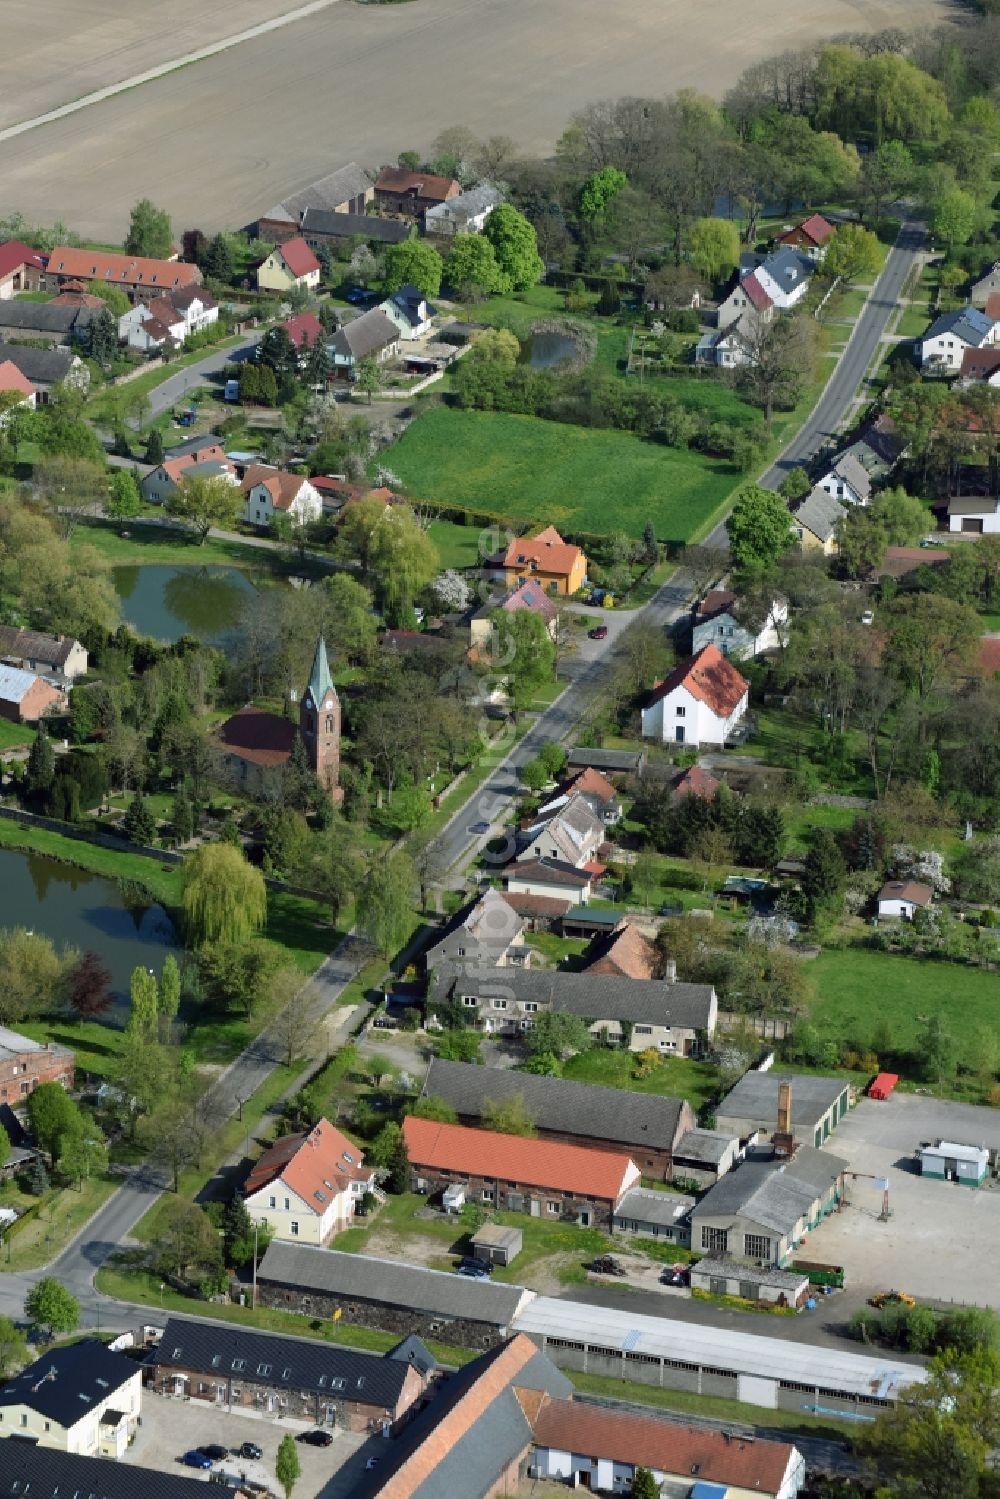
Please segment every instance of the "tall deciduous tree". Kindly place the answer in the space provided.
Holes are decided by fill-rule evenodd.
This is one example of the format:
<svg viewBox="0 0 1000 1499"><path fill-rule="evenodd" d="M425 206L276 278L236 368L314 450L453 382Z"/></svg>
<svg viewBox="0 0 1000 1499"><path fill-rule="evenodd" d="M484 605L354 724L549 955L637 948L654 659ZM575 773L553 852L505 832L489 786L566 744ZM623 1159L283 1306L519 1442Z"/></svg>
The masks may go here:
<svg viewBox="0 0 1000 1499"><path fill-rule="evenodd" d="M591 223L605 216L614 201L627 185L628 180L625 173L615 166L606 166L591 174L584 182L580 190L578 201L578 208L581 218Z"/></svg>
<svg viewBox="0 0 1000 1499"><path fill-rule="evenodd" d="M80 1112L78 1106L59 1083L43 1083L33 1090L27 1101L27 1110L33 1136L37 1144L48 1153L53 1165L58 1162L64 1142L80 1129Z"/></svg>
<svg viewBox="0 0 1000 1499"><path fill-rule="evenodd" d="M83 1019L89 1019L106 1012L111 1004L111 972L99 955L92 951L85 951L70 972L67 991L67 1002L76 1015Z"/></svg>
<svg viewBox="0 0 1000 1499"><path fill-rule="evenodd" d="M238 943L254 937L264 926L267 913L266 887L261 872L249 864L240 850L227 843L201 846L186 857L182 870L185 925L189 939L195 947L211 943Z"/></svg>
<svg viewBox="0 0 1000 1499"><path fill-rule="evenodd" d="M151 1039L155 1037L157 1023L158 993L157 982L153 971L143 966L137 966L132 972L130 980L130 993L131 1007L127 1027L129 1034L141 1039Z"/></svg>
<svg viewBox="0 0 1000 1499"><path fill-rule="evenodd" d="M758 571L771 565L791 546L794 538L788 509L781 496L755 483L741 487L727 523L730 548L734 564L741 570Z"/></svg>
<svg viewBox="0 0 1000 1499"><path fill-rule="evenodd" d="M443 261L436 249L425 240L411 238L396 245L389 246L385 253L384 266L383 289L388 295L406 284L413 284L426 297L436 296L440 290L443 270Z"/></svg>
<svg viewBox="0 0 1000 1499"><path fill-rule="evenodd" d="M823 262L823 273L847 281L864 280L877 273L881 265L881 251L877 237L870 231L857 224L845 223L838 228L828 243Z"/></svg>
<svg viewBox="0 0 1000 1499"><path fill-rule="evenodd" d="M25 1314L30 1324L49 1340L58 1335L69 1335L79 1326L80 1310L78 1301L55 1276L47 1276L39 1280L27 1295L24 1306Z"/></svg>
<svg viewBox="0 0 1000 1499"><path fill-rule="evenodd" d="M357 924L380 954L388 957L402 947L408 937L417 881L412 861L406 852L399 850L372 861L359 890L357 901Z"/></svg>
<svg viewBox="0 0 1000 1499"><path fill-rule="evenodd" d="M238 484L230 483L226 478L194 476L180 479L170 492L164 502L164 510L171 516L182 521L192 529L202 544L213 526L225 528L233 525L244 505L244 496Z"/></svg>
<svg viewBox="0 0 1000 1499"><path fill-rule="evenodd" d="M497 262L501 270L509 279L514 290L524 290L538 281L544 272L544 264L538 252L535 230L526 218L510 204L502 204L492 211L482 232L493 247Z"/></svg>
<svg viewBox="0 0 1000 1499"><path fill-rule="evenodd" d="M773 413L776 407L791 408L798 398L804 382L809 379L815 365L817 332L815 320L807 315L776 316L770 323L758 317L747 320L744 333L747 355L747 362L735 368L732 378L745 397L763 410L768 436L772 428Z"/></svg>
<svg viewBox="0 0 1000 1499"><path fill-rule="evenodd" d="M112 477L110 491L104 505L106 516L119 522L131 520L141 513L142 505L141 495L134 475L127 470L117 469Z"/></svg>
<svg viewBox="0 0 1000 1499"><path fill-rule="evenodd" d="M716 283L735 268L739 261L740 245L738 225L733 220L708 217L697 220L690 230L689 247L691 262L709 282Z"/></svg>
<svg viewBox="0 0 1000 1499"><path fill-rule="evenodd" d="M169 258L173 252L171 221L166 211L158 208L147 198L143 198L131 210L129 231L124 244L125 251L131 255L158 258Z"/></svg>
<svg viewBox="0 0 1000 1499"><path fill-rule="evenodd" d="M457 289L464 296L501 293L510 290L510 281L498 264L492 244L480 234L456 234L444 265L444 279L450 287Z"/></svg>

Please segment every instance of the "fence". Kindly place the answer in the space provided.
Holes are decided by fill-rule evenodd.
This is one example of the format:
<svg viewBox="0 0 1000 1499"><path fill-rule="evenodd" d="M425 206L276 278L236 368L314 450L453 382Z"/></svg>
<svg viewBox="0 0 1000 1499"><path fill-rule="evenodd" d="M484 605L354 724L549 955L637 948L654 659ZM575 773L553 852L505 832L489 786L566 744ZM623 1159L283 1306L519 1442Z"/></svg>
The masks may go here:
<svg viewBox="0 0 1000 1499"><path fill-rule="evenodd" d="M761 1039L779 1041L786 1039L792 1030L793 1022L790 1018L765 1015L751 1015L734 1012L718 1011L717 1023L720 1030L732 1031L747 1025Z"/></svg>

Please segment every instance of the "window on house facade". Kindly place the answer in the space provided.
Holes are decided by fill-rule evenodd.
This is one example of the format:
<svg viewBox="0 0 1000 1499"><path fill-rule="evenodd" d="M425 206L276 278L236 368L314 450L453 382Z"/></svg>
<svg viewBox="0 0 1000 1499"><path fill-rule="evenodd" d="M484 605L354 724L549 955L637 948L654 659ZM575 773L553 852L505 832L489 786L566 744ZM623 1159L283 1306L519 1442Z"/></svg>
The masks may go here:
<svg viewBox="0 0 1000 1499"><path fill-rule="evenodd" d="M290 1224L290 1231L293 1236L299 1236L299 1225L298 1221L292 1221Z"/></svg>
<svg viewBox="0 0 1000 1499"><path fill-rule="evenodd" d="M560 1202L554 1200L549 1200L546 1204L547 1211L551 1215L559 1215L561 1208Z"/></svg>
<svg viewBox="0 0 1000 1499"><path fill-rule="evenodd" d="M507 1001L503 999L494 999L492 1002L492 1008L496 1010L507 1010Z"/></svg>
<svg viewBox="0 0 1000 1499"><path fill-rule="evenodd" d="M683 706L676 706L675 713L677 717L684 717L686 714L686 708Z"/></svg>
<svg viewBox="0 0 1000 1499"><path fill-rule="evenodd" d="M701 1245L702 1249L717 1253L725 1254L728 1250L728 1230L703 1225L701 1233Z"/></svg>
<svg viewBox="0 0 1000 1499"><path fill-rule="evenodd" d="M489 1188L483 1188L481 1195L483 1201L489 1202L493 1202L493 1190Z"/></svg>
<svg viewBox="0 0 1000 1499"><path fill-rule="evenodd" d="M478 1007L478 999L473 996L463 996L462 1003L464 1007Z"/></svg>
<svg viewBox="0 0 1000 1499"><path fill-rule="evenodd" d="M769 1260L771 1256L771 1239L766 1235L745 1234L744 1239L744 1252L747 1258L762 1260Z"/></svg>
<svg viewBox="0 0 1000 1499"><path fill-rule="evenodd" d="M633 1033L640 1035L652 1035L652 1025L646 1025L636 1024L633 1028Z"/></svg>
<svg viewBox="0 0 1000 1499"><path fill-rule="evenodd" d="M537 1012L539 1007L538 1002L525 1002L523 1005L523 1010L527 1013L531 1014Z"/></svg>

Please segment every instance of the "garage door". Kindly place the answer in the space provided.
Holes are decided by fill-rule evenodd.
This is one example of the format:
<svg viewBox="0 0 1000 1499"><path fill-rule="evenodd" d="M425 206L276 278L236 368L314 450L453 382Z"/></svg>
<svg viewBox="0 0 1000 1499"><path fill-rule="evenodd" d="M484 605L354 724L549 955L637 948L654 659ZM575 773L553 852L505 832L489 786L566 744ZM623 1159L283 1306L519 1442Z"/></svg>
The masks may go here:
<svg viewBox="0 0 1000 1499"><path fill-rule="evenodd" d="M962 520L962 532L980 534L983 532L983 522L982 518L974 517L967 517Z"/></svg>
<svg viewBox="0 0 1000 1499"><path fill-rule="evenodd" d="M737 1398L741 1401L769 1408L777 1408L778 1383L776 1379L740 1374L738 1378Z"/></svg>

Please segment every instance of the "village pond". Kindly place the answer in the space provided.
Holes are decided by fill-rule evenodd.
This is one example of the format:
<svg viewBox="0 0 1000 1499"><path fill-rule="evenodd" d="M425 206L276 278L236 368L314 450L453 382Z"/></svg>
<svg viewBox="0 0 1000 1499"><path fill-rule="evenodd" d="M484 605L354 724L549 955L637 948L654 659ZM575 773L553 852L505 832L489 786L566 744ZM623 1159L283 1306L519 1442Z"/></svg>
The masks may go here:
<svg viewBox="0 0 1000 1499"><path fill-rule="evenodd" d="M59 951L66 947L97 953L110 970L114 1007L109 1018L122 1024L127 1014L130 973L143 965L159 975L166 955L176 945L175 929L162 906L133 898L113 881L35 853L0 850L0 886L4 893L3 927L20 927L50 937Z"/></svg>
<svg viewBox="0 0 1000 1499"><path fill-rule="evenodd" d="M114 586L121 602L122 620L140 634L171 644L185 635L191 635L211 645L224 645L237 629L243 608L256 589L248 576L238 568L206 565L169 565L148 563L139 565L121 565L113 568Z"/></svg>

